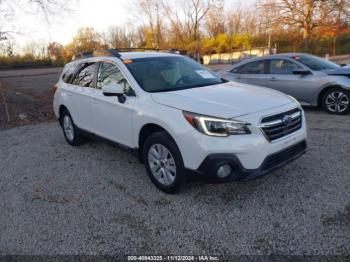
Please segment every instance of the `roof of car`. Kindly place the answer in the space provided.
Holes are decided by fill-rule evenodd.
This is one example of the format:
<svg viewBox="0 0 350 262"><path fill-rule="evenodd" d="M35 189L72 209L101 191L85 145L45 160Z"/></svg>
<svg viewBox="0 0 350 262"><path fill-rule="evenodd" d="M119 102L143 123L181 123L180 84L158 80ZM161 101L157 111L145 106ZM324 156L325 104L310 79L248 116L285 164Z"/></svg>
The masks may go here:
<svg viewBox="0 0 350 262"><path fill-rule="evenodd" d="M176 54L168 52L146 51L148 52L120 52L119 54L121 55L121 59L134 59L152 57L159 57L174 56L178 56L178 54Z"/></svg>
<svg viewBox="0 0 350 262"><path fill-rule="evenodd" d="M288 57L287 58L303 55L308 55L310 54L302 53L281 53L277 54L267 55L265 56L257 57L249 59L250 60L256 60L267 59L276 58L280 58L284 57L284 58ZM243 61L245 61L249 60L247 59L245 60Z"/></svg>
<svg viewBox="0 0 350 262"><path fill-rule="evenodd" d="M302 53L278 53L280 54L276 54L265 56L263 57L268 58L283 57L291 57L303 55L308 55L310 54Z"/></svg>
<svg viewBox="0 0 350 262"><path fill-rule="evenodd" d="M111 58L124 60L127 59L135 59L153 57L163 57L176 56L180 56L182 55L170 52L166 52L160 51L161 52L153 51L147 51L145 52L117 52L121 55L119 57L114 55L109 55L103 56L105 55L97 56L88 56L83 58L79 58L72 61L66 64L65 67L69 67L68 66L82 63L87 62L95 61L99 61L104 58Z"/></svg>
<svg viewBox="0 0 350 262"><path fill-rule="evenodd" d="M135 59L153 57L161 57L178 56L182 56L176 53L160 51L159 52L155 51L147 51L145 52L119 52L117 53L121 56L117 56L112 54L93 56L90 55L86 57L76 59L66 64L67 67L71 64L83 63L87 61L96 61L100 60L104 58L111 58L124 60L127 59Z"/></svg>
<svg viewBox="0 0 350 262"><path fill-rule="evenodd" d="M236 67L247 63L250 62L258 61L267 59L280 58L289 58L302 55L308 55L310 54L302 53L280 53L278 54L274 54L270 55L262 56L251 58L245 59L233 65L233 67Z"/></svg>

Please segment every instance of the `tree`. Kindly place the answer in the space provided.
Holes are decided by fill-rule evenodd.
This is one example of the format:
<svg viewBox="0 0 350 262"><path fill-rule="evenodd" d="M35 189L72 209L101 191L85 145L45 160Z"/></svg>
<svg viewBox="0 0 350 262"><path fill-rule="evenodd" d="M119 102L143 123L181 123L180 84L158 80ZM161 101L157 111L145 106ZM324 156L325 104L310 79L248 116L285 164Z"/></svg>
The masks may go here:
<svg viewBox="0 0 350 262"><path fill-rule="evenodd" d="M148 38L151 46L146 47L158 48L162 48L164 38L163 33L163 25L162 21L163 11L163 4L162 0L138 0L138 6L140 15L146 20L146 31L148 34Z"/></svg>
<svg viewBox="0 0 350 262"><path fill-rule="evenodd" d="M73 45L76 52L92 52L103 48L103 46L101 42L101 38L100 34L93 28L88 27L84 28L80 28L77 33L77 34L73 39Z"/></svg>
<svg viewBox="0 0 350 262"><path fill-rule="evenodd" d="M107 38L108 40L108 44L113 48L128 47L127 45L128 45L125 40L125 30L122 28L117 26L113 26L108 29L108 34Z"/></svg>
<svg viewBox="0 0 350 262"><path fill-rule="evenodd" d="M56 16L60 14L65 11L68 11L72 1L68 0L18 0L14 1L10 0L0 0L0 14L2 19L0 22L3 27L6 23L6 22L13 23L15 17L19 14L18 11L26 13L30 13L38 15L42 15L46 21L46 22L50 22Z"/></svg>
<svg viewBox="0 0 350 262"><path fill-rule="evenodd" d="M223 1L217 3L216 8L212 8L212 9L208 11L208 13L206 17L206 30L210 37L216 37L217 35L225 33L225 16L221 15L224 9L224 3Z"/></svg>
<svg viewBox="0 0 350 262"><path fill-rule="evenodd" d="M92 52L94 51L108 48L108 46L103 44L101 39L101 35L93 28L87 27L85 28L80 28L75 36L71 42L62 49L62 53L63 59L66 62L70 61L75 54L82 52Z"/></svg>
<svg viewBox="0 0 350 262"><path fill-rule="evenodd" d="M9 0L0 0L0 46L8 44L6 41L1 41L5 39L11 38L11 36L18 33L15 22L15 17L24 13L30 13L42 16L47 23L50 23L54 17L55 17L66 11L70 10L69 7L73 1L67 0L15 0L17 1Z"/></svg>
<svg viewBox="0 0 350 262"><path fill-rule="evenodd" d="M63 56L62 58L63 47L62 45L56 42L52 42L51 44L50 42L47 48L48 53L49 57L52 61L57 61L62 60Z"/></svg>
<svg viewBox="0 0 350 262"><path fill-rule="evenodd" d="M15 43L14 39L9 36L10 37L4 37L2 40L0 36L0 42L3 42L1 43L0 44L0 56L4 56L12 57L14 54L14 47Z"/></svg>
<svg viewBox="0 0 350 262"><path fill-rule="evenodd" d="M263 3L262 7L266 10L266 14L272 19L272 24L282 25L288 28L297 28L302 31L304 47L307 51L309 47L309 42L312 35L316 28L323 26L326 23L330 21L330 17L334 14L333 11L335 7L342 13L349 9L350 4L348 0L268 0Z"/></svg>
<svg viewBox="0 0 350 262"><path fill-rule="evenodd" d="M230 40L228 35L223 33L219 34L213 39L215 39L215 43L214 50L216 53L223 53L227 51L228 51L229 47L229 40Z"/></svg>
<svg viewBox="0 0 350 262"><path fill-rule="evenodd" d="M240 33L242 29L243 21L244 23L243 18L242 12L238 7L237 9L229 10L226 15L227 27L227 32L229 35L236 34Z"/></svg>
<svg viewBox="0 0 350 262"><path fill-rule="evenodd" d="M333 39L332 52L333 56L337 55L336 54L336 42L338 35L349 30L350 20L350 2L347 0L334 0L327 6L328 8L324 10L328 15L327 20L323 22L323 24L319 31L323 35L331 37Z"/></svg>
<svg viewBox="0 0 350 262"><path fill-rule="evenodd" d="M220 7L221 0L186 0L184 6L184 11L186 24L189 31L192 39L196 42L196 50L197 60L200 61L200 46L199 48L200 40L200 22L204 19L208 12L216 8Z"/></svg>
<svg viewBox="0 0 350 262"><path fill-rule="evenodd" d="M163 2L163 8L165 15L169 22L170 23L168 40L173 46L171 47L176 47L185 48L189 44L191 36L191 33L185 23L180 17L182 17L183 13L181 12L168 2Z"/></svg>

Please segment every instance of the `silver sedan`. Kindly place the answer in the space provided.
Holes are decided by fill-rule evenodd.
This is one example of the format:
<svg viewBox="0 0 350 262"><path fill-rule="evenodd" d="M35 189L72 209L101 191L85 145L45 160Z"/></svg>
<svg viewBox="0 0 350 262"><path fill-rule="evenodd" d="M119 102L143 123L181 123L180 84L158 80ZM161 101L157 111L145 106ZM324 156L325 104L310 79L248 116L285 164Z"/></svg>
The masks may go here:
<svg viewBox="0 0 350 262"><path fill-rule="evenodd" d="M350 68L341 66L334 63L309 54L297 53L286 53L250 59L242 61L223 70L217 73L222 77L229 80L234 81L262 86L274 89L290 95L294 97L304 105L317 106L321 106L326 109L329 113L336 114L345 114L350 112Z"/></svg>

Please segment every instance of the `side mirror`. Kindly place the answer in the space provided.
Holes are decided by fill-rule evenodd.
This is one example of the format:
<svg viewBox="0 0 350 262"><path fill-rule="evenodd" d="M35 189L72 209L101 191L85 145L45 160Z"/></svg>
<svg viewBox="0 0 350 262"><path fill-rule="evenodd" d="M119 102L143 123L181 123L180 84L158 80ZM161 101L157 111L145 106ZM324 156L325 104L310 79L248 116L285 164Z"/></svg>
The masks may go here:
<svg viewBox="0 0 350 262"><path fill-rule="evenodd" d="M294 71L293 69L293 74L298 75L307 75L311 73L308 69L295 69Z"/></svg>
<svg viewBox="0 0 350 262"><path fill-rule="evenodd" d="M108 85L102 87L102 91L105 96L122 96L124 93L124 86L122 84L112 83L106 84Z"/></svg>
<svg viewBox="0 0 350 262"><path fill-rule="evenodd" d="M123 104L126 100L126 96L123 94L125 93L123 84L115 83L110 83L103 87L102 86L102 91L105 96L116 96L118 97L118 101Z"/></svg>

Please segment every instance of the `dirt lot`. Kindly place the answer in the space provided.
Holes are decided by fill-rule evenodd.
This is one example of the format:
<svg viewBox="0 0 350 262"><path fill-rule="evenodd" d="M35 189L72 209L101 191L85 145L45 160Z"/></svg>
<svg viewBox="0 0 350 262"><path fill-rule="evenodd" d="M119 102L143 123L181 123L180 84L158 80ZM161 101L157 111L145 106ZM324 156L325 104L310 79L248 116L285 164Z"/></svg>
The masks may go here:
<svg viewBox="0 0 350 262"><path fill-rule="evenodd" d="M15 70L7 71L0 71L0 129L5 128L32 123L36 123L53 119L52 104L52 100L53 96L52 91L52 87L58 79L60 73L62 69L60 68L50 68L46 69Z"/></svg>
<svg viewBox="0 0 350 262"><path fill-rule="evenodd" d="M92 141L78 148L67 145L57 122L23 126L0 131L0 223L0 254L103 254L107 255L130 254L178 254L244 255L248 254L307 255L350 255L350 116L333 116L314 109L306 109L308 128L308 152L293 163L260 179L244 183L212 184L191 178L178 195L167 195L157 190L148 179L144 168L133 155L118 148ZM0 73L0 82L6 83L5 94L12 122L7 123L4 104L0 104L0 117L5 120L3 127L13 125L22 125L31 121L42 122L52 119L51 108L51 86L58 78L59 68L39 75L23 76L23 72L17 71L15 75ZM28 116L21 121L18 115L24 112Z"/></svg>

